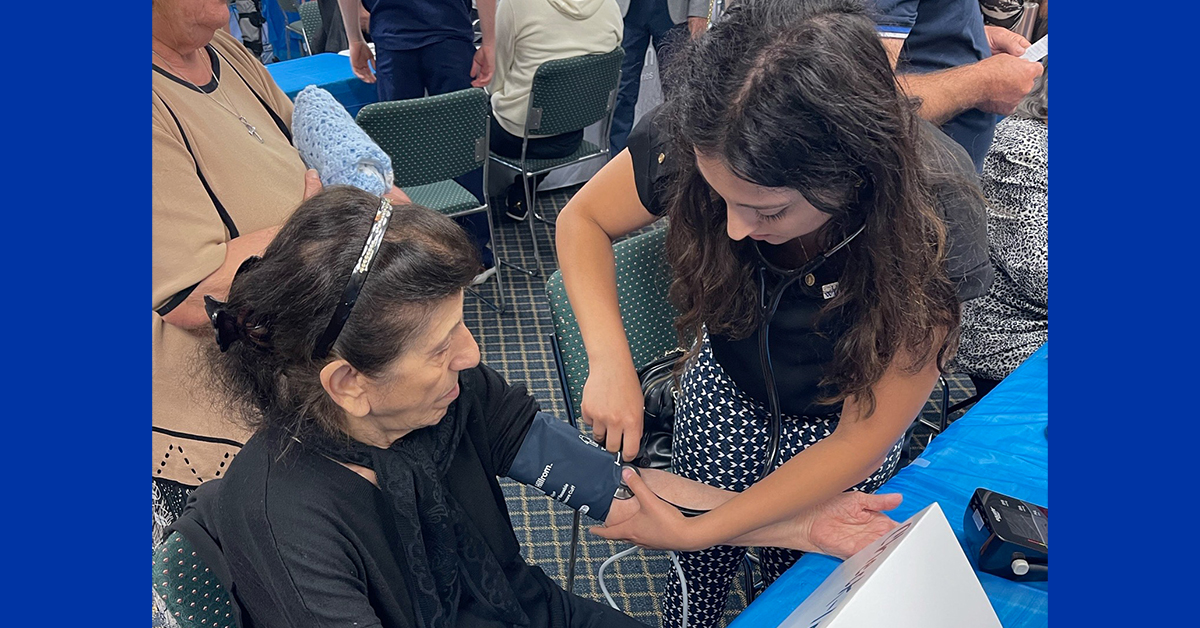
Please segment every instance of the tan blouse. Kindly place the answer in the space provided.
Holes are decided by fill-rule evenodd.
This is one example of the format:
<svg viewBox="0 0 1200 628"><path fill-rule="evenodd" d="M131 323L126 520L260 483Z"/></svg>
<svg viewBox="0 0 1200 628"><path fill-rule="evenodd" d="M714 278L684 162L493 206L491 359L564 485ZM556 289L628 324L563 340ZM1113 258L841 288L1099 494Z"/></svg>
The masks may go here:
<svg viewBox="0 0 1200 628"><path fill-rule="evenodd" d="M207 376L201 346L215 341L211 327L187 330L165 323L161 315L222 264L227 242L233 237L283 223L302 199L305 167L289 138L293 104L273 81L263 65L230 35L218 30L210 45L210 57L215 57L217 80L202 87L209 95L171 74L165 65L152 71L153 223L152 335L153 341L153 476L192 485L220 476L249 434L234 422L205 383ZM225 107L236 111L254 126L263 143L249 133L241 121Z"/></svg>

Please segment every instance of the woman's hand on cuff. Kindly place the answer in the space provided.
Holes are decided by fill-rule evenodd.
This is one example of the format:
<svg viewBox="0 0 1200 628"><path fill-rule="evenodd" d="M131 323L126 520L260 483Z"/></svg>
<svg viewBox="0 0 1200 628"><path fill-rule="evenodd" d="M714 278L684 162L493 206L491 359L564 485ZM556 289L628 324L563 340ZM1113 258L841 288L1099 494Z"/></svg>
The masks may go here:
<svg viewBox="0 0 1200 628"><path fill-rule="evenodd" d="M614 500L605 526L595 526L588 529L591 533L610 540L621 540L649 549L688 551L703 549L709 546L700 540L697 519L686 518L678 509L662 500L649 488L638 474L627 468L623 470L622 478L635 497L628 500ZM623 501L636 501L638 506L632 514L617 512L617 508L627 511L627 506L617 506Z"/></svg>

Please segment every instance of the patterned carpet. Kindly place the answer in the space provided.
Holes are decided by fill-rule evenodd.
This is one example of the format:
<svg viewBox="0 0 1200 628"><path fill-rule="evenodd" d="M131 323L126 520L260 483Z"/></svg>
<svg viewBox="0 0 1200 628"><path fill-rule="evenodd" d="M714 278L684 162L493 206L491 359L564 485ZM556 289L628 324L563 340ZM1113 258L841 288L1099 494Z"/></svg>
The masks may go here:
<svg viewBox="0 0 1200 628"><path fill-rule="evenodd" d="M544 290L544 279L556 270L550 225L534 225L543 259L541 279L506 268L502 269L509 310L500 315L476 298L467 297L465 321L479 342L484 361L514 382L524 382L543 408L565 418L565 407L548 338L552 331L549 307ZM528 488L502 479L515 531L527 559L565 586L567 576L573 516L571 510ZM607 588L621 609L650 626L660 626L660 596L666 586L672 586L668 576L672 568L666 554L659 552L638 552L620 561L605 574ZM604 560L628 546L591 536L582 530L573 592L604 603L595 573ZM497 216L494 248L499 258L528 269L537 268L527 224L513 222ZM537 200L538 211L551 222L578 187L545 192ZM723 623L728 624L747 604L740 577L731 592ZM974 393L970 381L965 377L948 376L952 405ZM936 423L941 392L935 390L934 399L926 408L923 418ZM480 288L487 298L495 299L497 287L494 279ZM916 442L927 442L929 430L918 425ZM921 448L918 443L913 449L914 457ZM583 528L591 523L585 516Z"/></svg>

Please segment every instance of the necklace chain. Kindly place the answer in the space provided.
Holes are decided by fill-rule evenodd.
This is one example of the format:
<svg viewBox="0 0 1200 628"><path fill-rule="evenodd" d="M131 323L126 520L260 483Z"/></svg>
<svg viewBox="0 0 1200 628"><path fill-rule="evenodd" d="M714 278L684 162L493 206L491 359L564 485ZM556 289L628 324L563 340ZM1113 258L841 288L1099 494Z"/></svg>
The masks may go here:
<svg viewBox="0 0 1200 628"><path fill-rule="evenodd" d="M168 60L163 55L152 49L152 53L164 62L182 80L205 95L240 121L246 129L248 134L256 138L260 143L264 143L264 139L259 135L255 127L233 107L231 100L229 106L223 103L210 93L206 92L190 81L183 77L183 74ZM213 80L216 84L214 92L219 88L219 79L215 71L213 73Z"/></svg>

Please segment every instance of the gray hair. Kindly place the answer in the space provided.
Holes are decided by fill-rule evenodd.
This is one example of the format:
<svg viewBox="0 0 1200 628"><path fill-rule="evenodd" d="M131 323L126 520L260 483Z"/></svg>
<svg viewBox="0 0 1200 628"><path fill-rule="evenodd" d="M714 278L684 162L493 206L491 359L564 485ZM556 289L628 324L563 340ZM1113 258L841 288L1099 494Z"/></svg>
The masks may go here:
<svg viewBox="0 0 1200 628"><path fill-rule="evenodd" d="M1042 62L1044 70L1041 76L1036 80L1034 88L1018 105L1013 115L1017 117L1035 120L1048 124L1048 55Z"/></svg>

